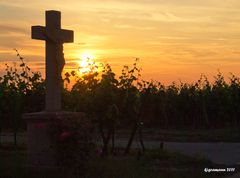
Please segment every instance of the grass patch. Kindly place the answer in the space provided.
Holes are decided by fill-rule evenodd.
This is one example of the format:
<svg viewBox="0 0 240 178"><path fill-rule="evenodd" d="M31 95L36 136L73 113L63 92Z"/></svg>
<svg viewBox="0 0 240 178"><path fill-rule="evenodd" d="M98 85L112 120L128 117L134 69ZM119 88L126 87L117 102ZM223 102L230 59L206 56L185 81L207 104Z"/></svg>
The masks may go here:
<svg viewBox="0 0 240 178"><path fill-rule="evenodd" d="M225 176L222 174L207 174L203 171L205 167L222 167L225 165L217 165L206 159L199 157L195 157L187 156L178 152L170 152L163 150L151 150L139 156L138 150L133 150L129 156L125 156L109 157L104 159L96 157L96 158L92 160L89 169L87 178L103 178L107 177L112 178L171 178L220 178Z"/></svg>
<svg viewBox="0 0 240 178"><path fill-rule="evenodd" d="M26 164L26 151L20 150L11 150L1 149L0 152L0 178L25 178L26 176L26 171L24 167Z"/></svg>
<svg viewBox="0 0 240 178"><path fill-rule="evenodd" d="M187 170L191 171L192 170L202 172L204 167L212 167L216 166L216 164L215 164L208 160L199 156L192 157L192 156L185 155L181 153L177 152L171 152L163 150L153 150L146 152L146 154L142 157L143 163L147 163L146 164L145 166L152 167L159 171L164 170L177 170L182 171ZM218 166L222 166L220 165L218 165Z"/></svg>
<svg viewBox="0 0 240 178"><path fill-rule="evenodd" d="M119 154L116 156L110 156L106 158L102 158L94 154L91 159L87 170L87 174L84 178L193 178L220 178L224 175L207 174L203 171L205 167L216 167L218 168L225 165L216 165L209 161L205 159L198 157L193 157L187 156L177 152L170 152L163 150L152 150L148 151L144 154L140 154L137 150L132 150L129 156L122 156ZM26 168L23 167L26 165L26 150L12 150L0 149L0 178L24 178L30 176L26 176Z"/></svg>
<svg viewBox="0 0 240 178"><path fill-rule="evenodd" d="M110 157L102 159L103 158L96 158L93 160L91 160L91 162L88 173L86 177L87 178L155 178L158 176L157 173L153 172L150 170L146 168L136 159L132 157L126 156L128 157Z"/></svg>

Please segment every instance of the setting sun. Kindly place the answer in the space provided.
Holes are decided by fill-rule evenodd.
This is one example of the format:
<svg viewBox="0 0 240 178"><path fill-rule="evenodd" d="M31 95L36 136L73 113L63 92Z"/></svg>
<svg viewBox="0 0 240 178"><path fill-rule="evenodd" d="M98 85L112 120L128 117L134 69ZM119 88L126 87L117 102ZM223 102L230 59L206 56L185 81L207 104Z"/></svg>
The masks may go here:
<svg viewBox="0 0 240 178"><path fill-rule="evenodd" d="M81 57L79 61L79 65L78 69L81 74L84 74L91 73L97 70L97 66L94 60L94 56L90 54L85 53L81 55Z"/></svg>

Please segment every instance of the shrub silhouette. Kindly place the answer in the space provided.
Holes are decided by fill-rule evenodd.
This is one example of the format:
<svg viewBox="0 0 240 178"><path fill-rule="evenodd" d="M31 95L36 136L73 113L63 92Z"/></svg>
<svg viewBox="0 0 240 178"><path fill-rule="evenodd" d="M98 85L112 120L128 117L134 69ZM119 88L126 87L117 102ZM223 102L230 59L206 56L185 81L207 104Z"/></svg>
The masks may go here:
<svg viewBox="0 0 240 178"><path fill-rule="evenodd" d="M239 127L240 103L240 78L230 73L229 82L226 82L224 77L219 71L211 84L204 74L194 84L181 83L179 84L173 83L167 87L159 82L141 80L141 70L138 66L138 58L132 66L124 66L122 72L118 78L109 64L103 64L97 67L94 62L90 67L99 69L83 75L79 75L77 70L65 74L64 82L68 83L71 79L76 81L70 90L66 88L63 89L63 106L65 110L74 111L82 111L87 113L97 125L105 147L103 152L108 152L108 146L111 140L114 144L114 135L116 128L135 128L143 121L145 127L169 128L188 129L201 129L235 127ZM16 132L23 121L19 117L24 112L32 112L44 110L44 103L45 85L40 73L32 72L18 52L17 52L20 62L19 66L15 65L12 67L6 64L6 70L4 75L0 77L0 118L1 126L7 127L11 126Z"/></svg>

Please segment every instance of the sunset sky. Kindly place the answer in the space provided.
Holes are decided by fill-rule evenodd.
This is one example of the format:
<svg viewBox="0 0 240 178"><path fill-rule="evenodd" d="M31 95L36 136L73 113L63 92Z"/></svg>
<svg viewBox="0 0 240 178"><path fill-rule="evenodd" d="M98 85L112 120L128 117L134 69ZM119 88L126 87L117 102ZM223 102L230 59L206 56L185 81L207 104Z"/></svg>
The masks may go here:
<svg viewBox="0 0 240 178"><path fill-rule="evenodd" d="M65 69L75 68L79 62L80 58L85 55L93 56L97 62L108 62L118 73L124 64L132 64L135 58L140 58L140 65L143 69L142 74L144 79L148 80L152 79L168 84L174 81L192 82L197 80L202 73L207 75L211 79L213 75L216 75L218 69L227 77L230 72L240 76L240 0L234 0L121 0L40 0L36 1L30 0L0 0L0 73L2 74L4 67L4 63L8 62L17 61L16 54L12 48L17 48L30 66L36 71L44 72L45 65L44 52L45 41L31 40L31 25L45 25L45 10L58 10L62 12L62 28L74 30L75 35L75 39L74 43L64 45L64 52L67 64Z"/></svg>

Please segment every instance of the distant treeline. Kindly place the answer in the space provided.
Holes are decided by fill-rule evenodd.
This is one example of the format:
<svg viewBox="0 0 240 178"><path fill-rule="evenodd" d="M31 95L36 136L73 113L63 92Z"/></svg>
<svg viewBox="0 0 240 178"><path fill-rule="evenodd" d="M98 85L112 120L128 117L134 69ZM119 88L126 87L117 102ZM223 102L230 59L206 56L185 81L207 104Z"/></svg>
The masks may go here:
<svg viewBox="0 0 240 178"><path fill-rule="evenodd" d="M229 82L225 81L223 75L219 72L214 81L210 83L205 76L201 76L199 80L193 84L182 83L178 84L174 83L168 86L164 86L159 82L150 82L141 80L140 76L141 71L137 64L137 59L132 66L124 66L120 77L116 77L109 64L105 64L100 67L93 64L89 64L92 71L80 76L78 70L66 73L63 81L65 85L71 80L76 81L71 90L63 88L63 109L71 111L81 111L85 112L89 115L93 122L98 124L100 131L108 130L112 133L117 127L128 128L134 125L140 125L144 124L144 127L169 128L190 129L240 127L240 78L232 74L229 78ZM20 128L24 128L24 122L21 117L22 113L33 112L44 110L45 88L45 83L40 73L34 72L28 67L21 56L17 53L20 60L19 66L10 66L6 65L6 71L4 75L0 77L0 123L1 128L13 128L15 132Z"/></svg>

